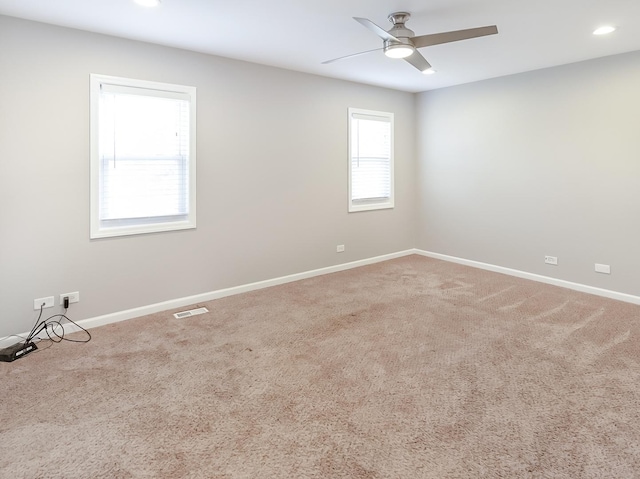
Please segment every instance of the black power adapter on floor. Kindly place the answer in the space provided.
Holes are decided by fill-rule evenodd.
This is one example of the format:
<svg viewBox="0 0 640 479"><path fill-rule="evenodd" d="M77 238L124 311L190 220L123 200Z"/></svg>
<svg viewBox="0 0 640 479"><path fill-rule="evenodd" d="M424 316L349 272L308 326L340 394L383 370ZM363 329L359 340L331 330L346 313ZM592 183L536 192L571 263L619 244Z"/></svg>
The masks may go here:
<svg viewBox="0 0 640 479"><path fill-rule="evenodd" d="M0 349L0 362L11 362L15 360L25 356L31 352L37 349L36 343L31 342L21 342L5 348Z"/></svg>

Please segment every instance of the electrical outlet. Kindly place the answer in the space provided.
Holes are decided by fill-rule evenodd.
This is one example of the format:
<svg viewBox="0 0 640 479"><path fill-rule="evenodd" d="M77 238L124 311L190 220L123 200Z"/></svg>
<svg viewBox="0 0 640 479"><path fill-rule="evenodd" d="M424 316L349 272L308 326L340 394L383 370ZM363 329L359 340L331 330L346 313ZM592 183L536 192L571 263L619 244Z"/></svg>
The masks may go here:
<svg viewBox="0 0 640 479"><path fill-rule="evenodd" d="M336 252L340 253L345 251L345 246L343 245L337 245L336 250Z"/></svg>
<svg viewBox="0 0 640 479"><path fill-rule="evenodd" d="M79 292L71 292L73 293L60 294L60 304L63 305L64 303L64 298L67 297L69 298L69 303L78 303L80 299L79 296Z"/></svg>
<svg viewBox="0 0 640 479"><path fill-rule="evenodd" d="M54 297L52 296L48 296L50 297L46 297L35 299L34 300L34 310L39 310L42 308L40 307L46 308L50 308L54 306Z"/></svg>
<svg viewBox="0 0 640 479"><path fill-rule="evenodd" d="M558 263L558 258L553 256L545 256L545 263L548 264L553 265L557 265Z"/></svg>
<svg viewBox="0 0 640 479"><path fill-rule="evenodd" d="M610 269L610 265L600 264L595 263L595 272L606 274L610 274L611 273Z"/></svg>

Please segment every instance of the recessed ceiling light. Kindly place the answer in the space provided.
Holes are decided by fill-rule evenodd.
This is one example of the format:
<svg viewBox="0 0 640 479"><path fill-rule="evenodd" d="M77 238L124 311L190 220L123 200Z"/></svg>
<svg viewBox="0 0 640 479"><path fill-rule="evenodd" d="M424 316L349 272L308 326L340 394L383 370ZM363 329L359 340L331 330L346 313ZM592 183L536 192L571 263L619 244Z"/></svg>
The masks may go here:
<svg viewBox="0 0 640 479"><path fill-rule="evenodd" d="M427 75L431 75L436 73L436 70L433 69L433 67L431 67L427 69L422 71L423 74Z"/></svg>
<svg viewBox="0 0 640 479"><path fill-rule="evenodd" d="M160 2L160 0L134 0L136 3L142 6L147 7L155 7L159 6Z"/></svg>
<svg viewBox="0 0 640 479"><path fill-rule="evenodd" d="M594 31L593 34L596 35L605 35L614 32L616 29L616 27L610 26L602 26Z"/></svg>

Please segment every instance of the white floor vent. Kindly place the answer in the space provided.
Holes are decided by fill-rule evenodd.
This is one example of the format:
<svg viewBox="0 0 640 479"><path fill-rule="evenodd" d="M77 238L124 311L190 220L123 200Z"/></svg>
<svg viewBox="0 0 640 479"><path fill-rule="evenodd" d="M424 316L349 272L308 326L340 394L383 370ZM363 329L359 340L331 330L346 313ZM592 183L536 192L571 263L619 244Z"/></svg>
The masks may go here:
<svg viewBox="0 0 640 479"><path fill-rule="evenodd" d="M202 314L207 313L209 312L207 308L203 307L195 309L176 313L175 312L174 316L176 319L180 319L189 317Z"/></svg>

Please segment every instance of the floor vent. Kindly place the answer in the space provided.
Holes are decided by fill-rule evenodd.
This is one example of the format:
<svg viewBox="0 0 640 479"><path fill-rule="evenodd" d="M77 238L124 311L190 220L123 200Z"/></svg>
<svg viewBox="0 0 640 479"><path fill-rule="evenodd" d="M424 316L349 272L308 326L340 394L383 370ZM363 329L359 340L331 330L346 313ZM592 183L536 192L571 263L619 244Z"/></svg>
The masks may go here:
<svg viewBox="0 0 640 479"><path fill-rule="evenodd" d="M203 307L195 309L176 313L175 312L174 316L176 319L180 319L189 317L202 314L207 313L209 312L207 308Z"/></svg>

